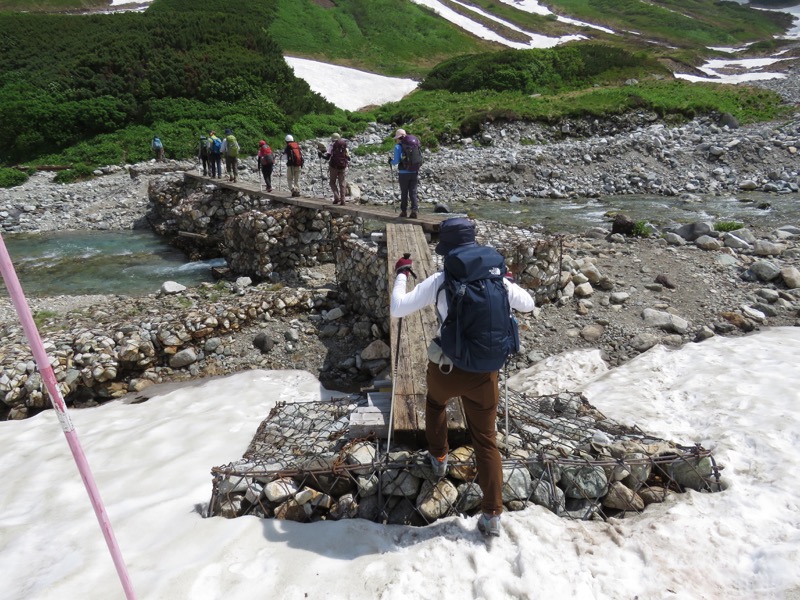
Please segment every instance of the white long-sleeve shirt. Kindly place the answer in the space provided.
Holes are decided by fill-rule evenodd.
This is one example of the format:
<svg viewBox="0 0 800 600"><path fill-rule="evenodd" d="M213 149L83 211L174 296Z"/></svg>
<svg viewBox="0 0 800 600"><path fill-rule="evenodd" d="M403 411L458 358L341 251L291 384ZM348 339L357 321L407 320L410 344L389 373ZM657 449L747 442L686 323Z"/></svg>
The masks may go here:
<svg viewBox="0 0 800 600"><path fill-rule="evenodd" d="M430 276L420 283L411 292L406 292L407 273L400 273L396 278L392 290L390 309L391 315L395 317L404 317L427 306L435 304L442 323L448 315L446 293L441 293L437 300L437 292L444 282L444 272L439 272ZM512 309L522 312L529 312L535 309L535 300L527 291L520 286L504 278L503 281L508 291L509 302Z"/></svg>

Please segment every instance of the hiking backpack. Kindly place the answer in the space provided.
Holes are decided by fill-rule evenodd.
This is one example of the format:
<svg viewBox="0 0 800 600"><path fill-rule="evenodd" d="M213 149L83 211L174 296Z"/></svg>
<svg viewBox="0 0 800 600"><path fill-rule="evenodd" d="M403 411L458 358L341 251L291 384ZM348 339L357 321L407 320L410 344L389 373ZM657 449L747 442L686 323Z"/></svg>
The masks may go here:
<svg viewBox="0 0 800 600"><path fill-rule="evenodd" d="M219 154L221 151L221 147L222 141L216 136L211 139L211 143L210 147L211 149L211 153L215 154Z"/></svg>
<svg viewBox="0 0 800 600"><path fill-rule="evenodd" d="M267 145L265 153L259 154L260 166L263 168L274 164L274 157L271 150Z"/></svg>
<svg viewBox="0 0 800 600"><path fill-rule="evenodd" d="M444 259L444 282L439 291L445 291L448 313L441 325L440 345L444 353L460 369L470 372L497 372L505 363L508 356L519 351L519 339L516 321L512 316L508 293L503 280L507 271L503 256L493 248L477 245L454 249Z"/></svg>
<svg viewBox="0 0 800 600"><path fill-rule="evenodd" d="M303 165L303 159L301 151L298 143L294 141L286 143L289 150L287 157L287 165L291 166L302 167Z"/></svg>
<svg viewBox="0 0 800 600"><path fill-rule="evenodd" d="M163 148L163 145L160 139L161 138L155 137L152 144L154 149L159 149Z"/></svg>
<svg viewBox="0 0 800 600"><path fill-rule="evenodd" d="M349 160L347 150L347 142L343 139L339 139L333 143L331 150L330 161L329 163L330 167L338 169L343 169L347 167Z"/></svg>
<svg viewBox="0 0 800 600"><path fill-rule="evenodd" d="M207 157L209 149L210 143L207 138L204 137L200 139L199 150L199 157L203 158Z"/></svg>
<svg viewBox="0 0 800 600"><path fill-rule="evenodd" d="M239 146L237 141L234 135L228 135L226 138L227 145L226 146L226 155L229 157L237 157L239 152Z"/></svg>
<svg viewBox="0 0 800 600"><path fill-rule="evenodd" d="M405 135L400 142L402 152L399 164L399 169L407 171L418 171L422 165L423 161L420 143L417 137L413 135Z"/></svg>

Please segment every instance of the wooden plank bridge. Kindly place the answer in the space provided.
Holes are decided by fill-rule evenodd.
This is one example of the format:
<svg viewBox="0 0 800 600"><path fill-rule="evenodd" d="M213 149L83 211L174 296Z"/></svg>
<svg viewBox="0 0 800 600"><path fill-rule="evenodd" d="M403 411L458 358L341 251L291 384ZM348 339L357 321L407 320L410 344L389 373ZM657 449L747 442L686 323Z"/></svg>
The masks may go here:
<svg viewBox="0 0 800 600"><path fill-rule="evenodd" d="M288 191L278 191L274 189L271 193L263 190L259 182L247 181L230 182L226 179L219 179L206 177L196 173L186 172L185 177L226 188L239 191L285 204L306 208L324 209L334 213L384 222L411 223L418 225L424 232L432 234L438 232L440 222L454 215L445 213L429 213L419 212L418 217L414 219L401 218L394 208L388 207L356 204L334 205L331 200L317 196L304 196L292 197Z"/></svg>
<svg viewBox="0 0 800 600"><path fill-rule="evenodd" d="M396 365L393 384L394 412L393 437L397 442L420 446L425 444L425 411L427 356L427 347L438 330L438 319L433 306L429 306L401 319L391 318L391 336L392 365ZM430 254L428 244L421 228L413 224L398 224L388 223L387 228L387 260L389 295L395 278L394 267L395 261L405 253L410 253L413 261L413 268L420 282L438 270ZM451 446L455 447L463 442L466 435L466 422L461 402L451 400L447 407L448 433ZM409 276L406 290L410 291L417 282Z"/></svg>
<svg viewBox="0 0 800 600"><path fill-rule="evenodd" d="M390 331L391 363L393 367L393 428L392 439L398 443L419 446L425 446L425 414L427 346L438 330L438 320L433 305L401 319L391 318ZM232 182L186 172L186 177L290 205L306 208L324 209L334 213L386 222L388 303L395 277L393 264L405 253L410 253L414 263L414 270L420 281L437 271L425 234L437 234L441 221L453 214L419 213L418 219L405 219L389 208L355 204L333 205L331 200L306 196L291 197L290 193L283 191L266 192L259 184L251 181ZM466 421L460 400L448 403L448 434L452 448L463 443L466 437ZM407 290L412 290L415 283L412 277L407 283Z"/></svg>

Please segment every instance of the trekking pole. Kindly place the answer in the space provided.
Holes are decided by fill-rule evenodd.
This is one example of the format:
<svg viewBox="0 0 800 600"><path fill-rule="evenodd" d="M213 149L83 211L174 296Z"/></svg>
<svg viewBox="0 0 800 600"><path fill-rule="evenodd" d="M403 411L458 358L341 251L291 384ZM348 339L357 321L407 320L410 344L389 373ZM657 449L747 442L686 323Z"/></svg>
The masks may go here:
<svg viewBox="0 0 800 600"><path fill-rule="evenodd" d="M504 401L505 423L505 435L504 439L507 446L508 445L509 427L508 397L508 359L504 366Z"/></svg>
<svg viewBox="0 0 800 600"><path fill-rule="evenodd" d="M390 452L393 423L394 403L397 380L397 371L399 360L401 333L403 319L401 316L398 320L397 340L395 358L395 362L393 366L393 371L392 390L390 402L390 412L388 426L387 441L386 456L388 461L389 452Z"/></svg>
<svg viewBox="0 0 800 600"><path fill-rule="evenodd" d="M396 197L394 189L394 179L395 181L393 170L393 166L391 162L389 162L390 170L390 176L392 180L392 203L394 210L395 214L397 212L397 208L395 200L396 200ZM398 188L399 186L399 180L398 182ZM398 176L399 178L399 173Z"/></svg>
<svg viewBox="0 0 800 600"><path fill-rule="evenodd" d="M318 156L318 161L320 172L320 192L319 196L322 198L325 194L324 183L323 172L322 161ZM312 175L312 179L313 178L317 177L314 175Z"/></svg>

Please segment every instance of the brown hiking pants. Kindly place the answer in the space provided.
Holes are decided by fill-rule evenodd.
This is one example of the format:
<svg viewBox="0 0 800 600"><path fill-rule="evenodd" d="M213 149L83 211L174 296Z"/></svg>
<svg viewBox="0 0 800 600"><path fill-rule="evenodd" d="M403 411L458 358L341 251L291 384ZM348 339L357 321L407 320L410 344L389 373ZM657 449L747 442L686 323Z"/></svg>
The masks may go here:
<svg viewBox="0 0 800 600"><path fill-rule="evenodd" d="M450 398L461 396L469 432L476 455L478 475L478 483L483 493L482 508L484 513L499 514L503 511L502 496L503 479L501 458L496 443L496 416L499 399L498 372L472 373L454 367L449 374L442 373L437 364L429 362L427 372L426 418L426 436L431 454L438 457L448 453L446 404Z"/></svg>

